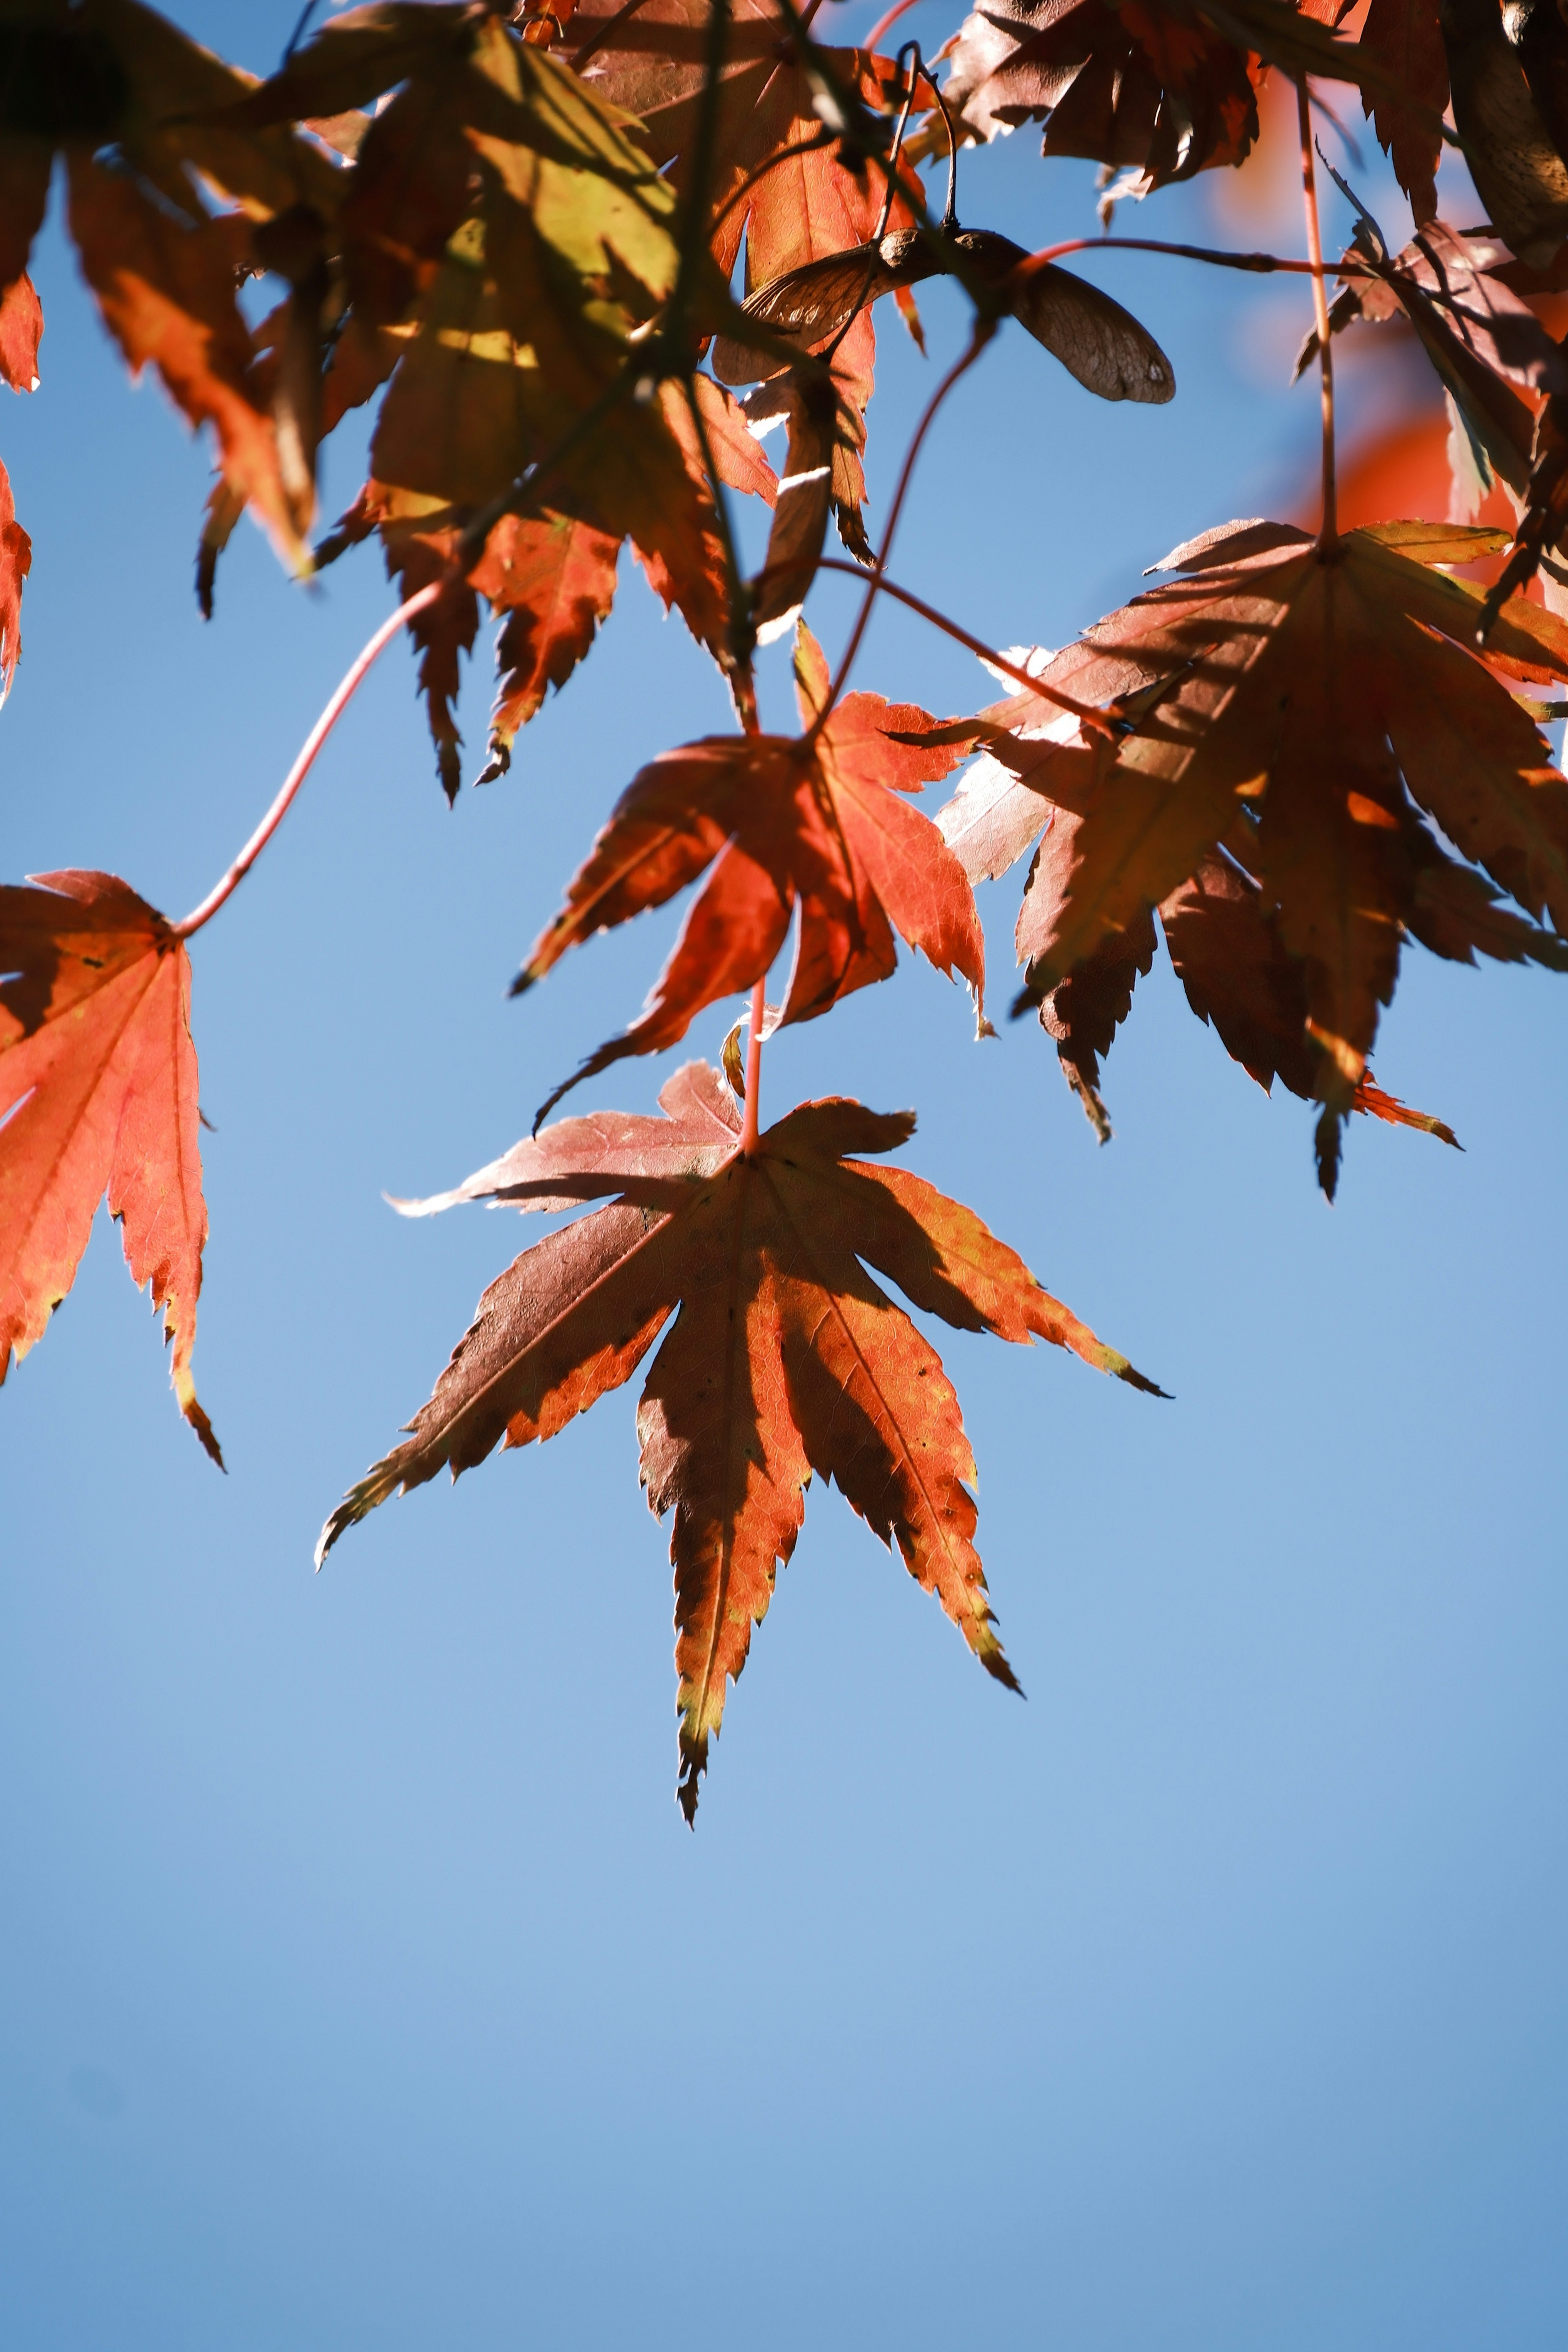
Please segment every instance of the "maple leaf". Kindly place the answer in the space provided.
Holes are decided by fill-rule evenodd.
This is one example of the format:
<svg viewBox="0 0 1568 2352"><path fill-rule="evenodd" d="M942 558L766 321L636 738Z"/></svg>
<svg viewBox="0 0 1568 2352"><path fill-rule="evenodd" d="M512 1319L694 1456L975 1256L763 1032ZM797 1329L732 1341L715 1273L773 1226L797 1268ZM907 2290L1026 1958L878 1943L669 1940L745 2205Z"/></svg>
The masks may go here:
<svg viewBox="0 0 1568 2352"><path fill-rule="evenodd" d="M894 61L868 52L795 42L769 0L742 0L726 31L711 164L710 201L715 259L727 280L745 244L744 285L749 294L795 268L860 245L871 236L882 213L886 175L865 159L867 147L880 148L901 93ZM634 12L593 1L574 13L566 37L576 69L608 99L638 117L649 151L680 187L694 142L709 41L707 0L647 0ZM832 495L841 535L856 555L870 560L863 520L865 414L874 389L875 336L870 315L857 318L834 358L834 376L854 425L838 437L832 458ZM924 195L912 168L900 163L889 222L903 227L923 212ZM754 363L743 382L778 372Z"/></svg>
<svg viewBox="0 0 1568 2352"><path fill-rule="evenodd" d="M482 10L447 11L439 83L444 139L461 147L463 215L435 257L409 247L416 312L399 331L398 355L372 445L373 480L318 555L323 562L378 528L390 568L409 593L462 561L466 571L415 631L444 787L457 791L458 739L452 712L460 661L478 627L477 589L508 622L500 650L502 679L487 775L505 768L515 731L586 652L612 599L617 550L629 537L653 586L726 667L734 662L738 616L730 610L726 559L706 465L710 454L721 481L772 499L774 477L728 394L708 379L647 378L646 398L632 399L628 371L679 281L674 194L609 112L551 58L518 41ZM463 537L478 511L512 505L493 525L477 567ZM364 64L362 83L324 77L323 96L375 80L384 65ZM376 28L347 19L321 35L356 36ZM390 344L384 336L362 378L368 385ZM541 465L537 495L510 493ZM368 134L351 180L374 160ZM403 24L396 16L381 28L389 45Z"/></svg>
<svg viewBox="0 0 1568 2352"><path fill-rule="evenodd" d="M1047 121L1042 153L1082 156L1129 168L1146 190L1217 165L1240 163L1258 135L1257 101L1245 52L1198 17L1181 21L1157 5L1112 6L1104 0L1070 0L1068 7L1027 6L1019 0L972 13L941 53L952 61L944 96L958 134L987 143L1030 119Z"/></svg>
<svg viewBox="0 0 1568 2352"><path fill-rule="evenodd" d="M69 224L89 284L134 375L150 362L191 424L213 425L231 497L253 506L286 562L301 569L313 485L284 475L272 415L252 404L245 378L252 356L249 334L235 300L236 276L254 223L298 208L330 216L339 175L321 152L286 126L258 131L218 121L252 85L252 79L234 71L138 0L85 0L84 6L31 9L4 28L4 119L0 125L0 289L20 277L43 217L56 150L65 152L70 180ZM204 186L241 209L214 220L200 192ZM95 159L112 151L115 169Z"/></svg>
<svg viewBox="0 0 1568 2352"><path fill-rule="evenodd" d="M405 1205L416 1213L481 1197L542 1211L616 1197L526 1251L482 1296L475 1320L405 1439L352 1489L321 1530L317 1565L344 1530L393 1494L476 1465L494 1449L548 1438L629 1378L676 1314L644 1384L637 1419L643 1483L655 1513L673 1512L681 1809L691 1822L710 1741L803 1521L805 1490L814 1472L831 1482L942 1606L992 1676L1017 1688L995 1629L974 1538L973 1465L956 1397L935 1352L870 1272L889 1277L916 1307L957 1327L1026 1344L1045 1339L1150 1394L1163 1393L1041 1288L1024 1263L971 1213L915 1175L847 1156L895 1150L913 1133L913 1114L879 1114L843 1097L797 1107L743 1154L735 1101L714 1069L689 1063L661 1091L661 1118L605 1113L558 1122L438 1200Z"/></svg>
<svg viewBox="0 0 1568 2352"><path fill-rule="evenodd" d="M31 563L31 540L16 518L15 503L8 475L0 463L0 704L9 692L21 651L20 617L23 586Z"/></svg>
<svg viewBox="0 0 1568 2352"><path fill-rule="evenodd" d="M24 583L31 566L31 538L16 520L14 496L6 468L0 463L0 704L8 694L20 655L20 614ZM0 285L0 380L19 393L29 393L37 386L37 354L44 324L41 305L30 278L24 271L8 284Z"/></svg>
<svg viewBox="0 0 1568 2352"><path fill-rule="evenodd" d="M1307 74L1356 82L1428 136L1440 135L1440 114L1377 46L1344 40L1333 29L1345 10L1340 0L1297 8L1271 0L1226 0L1224 6L1195 0L1006 0L972 14L940 53L952 63L944 96L959 135L987 143L1030 119L1045 120L1044 155L1082 155L1126 170L1102 200L1102 208L1122 195L1140 196L1205 169L1242 163L1258 134L1253 58L1301 80ZM934 131L927 130L910 147L917 156L935 152Z"/></svg>
<svg viewBox="0 0 1568 2352"><path fill-rule="evenodd" d="M1100 786L1105 756L1101 742L1085 740L1076 718L1023 692L978 715L987 747L935 821L973 882L995 878L1033 850L1016 932L1017 960L1027 967L1061 915L1080 824ZM1237 861L1234 831L1225 850L1210 853L1157 909L1171 959L1193 1010L1267 1093L1276 1078L1304 1099L1313 1095L1318 1055L1308 1032L1309 1008L1303 965L1285 950L1255 878ZM1037 1004L1041 1026L1056 1045L1062 1070L1101 1143L1113 1132L1100 1089L1100 1067L1158 950L1153 914L1148 910L1123 931L1110 931ZM1504 961L1568 961L1568 945L1501 911L1486 919L1487 885L1447 861L1433 845L1433 871L1423 876L1410 928L1438 951L1474 962L1472 949L1485 929L1489 951ZM1444 1123L1405 1106L1363 1077L1350 1108L1456 1140ZM1460 922L1442 933L1434 909L1444 893L1454 896L1450 875L1465 886ZM1038 647L1016 651L1015 662L1049 678L1054 657Z"/></svg>
<svg viewBox="0 0 1568 2352"><path fill-rule="evenodd" d="M1521 493L1529 478L1534 418L1516 386L1531 394L1568 393L1568 359L1540 319L1499 273L1506 265L1505 250L1494 238L1462 235L1434 217L1402 252L1391 257L1373 217L1358 205L1359 222L1347 257L1373 266L1375 278L1360 271L1342 283L1329 313L1334 333L1357 320L1375 324L1403 317L1414 327L1460 418L1483 493L1499 478ZM1295 366L1297 379L1318 355L1316 329L1304 339Z"/></svg>
<svg viewBox="0 0 1568 2352"><path fill-rule="evenodd" d="M1363 48L1437 119L1442 117L1449 100L1448 69L1436 0L1372 0L1360 37ZM1416 227L1432 219L1436 212L1435 176L1442 149L1440 130L1390 98L1363 93L1363 110L1372 121L1381 146L1389 154L1398 183L1408 196Z"/></svg>
<svg viewBox="0 0 1568 2352"><path fill-rule="evenodd" d="M0 380L18 393L29 393L38 387L37 355L44 327L43 309L30 277L25 271L10 283L0 287Z"/></svg>
<svg viewBox="0 0 1568 2352"><path fill-rule="evenodd" d="M1523 487L1523 500L1508 560L1485 601L1480 626L1482 637L1489 637L1497 614L1510 596L1523 589L1543 565L1560 587L1563 567L1551 562L1552 550L1560 550L1568 532L1568 399L1556 394L1546 400L1533 424L1529 470Z"/></svg>
<svg viewBox="0 0 1568 2352"><path fill-rule="evenodd" d="M171 395L194 424L212 424L218 440L226 480L238 504L253 503L289 560L303 563L300 528L282 483L273 419L252 403L246 379L253 357L251 338L234 299L234 251L220 222L188 227L175 223L135 185L89 158L71 157L69 221L86 278L134 376L152 362Z"/></svg>
<svg viewBox="0 0 1568 2352"><path fill-rule="evenodd" d="M767 644L784 632L802 606L820 562L828 521L839 485L837 470L847 452L858 456L862 431L856 412L831 375L794 370L773 380L774 399L748 404L752 430L765 431L781 417L787 423L787 453L763 569L752 584L751 619L759 643Z"/></svg>
<svg viewBox="0 0 1568 2352"><path fill-rule="evenodd" d="M821 87L800 63L780 61L752 110L721 150L713 196L721 226L713 243L719 268L729 276L745 237L744 285L749 299L788 274L867 243L884 216L884 175L830 145L793 153L820 124ZM832 373L841 416L829 457L831 495L841 538L856 556L868 561L870 551L863 520L865 421L875 383L875 331L868 305L853 315L833 353ZM889 115L900 95L893 62L856 50L823 53L842 89L866 108ZM923 194L911 169L901 164L884 228L891 235L909 230L923 205ZM770 376L777 364L759 366L753 354L750 372ZM783 159L762 170L770 154Z"/></svg>
<svg viewBox="0 0 1568 2352"><path fill-rule="evenodd" d="M942 972L967 980L980 1009L984 992L984 940L964 871L928 819L903 797L949 775L964 745L920 708L855 693L824 717L830 681L819 646L800 624L795 671L805 735L710 737L662 755L638 773L616 807L513 986L514 994L540 981L570 948L668 899L707 873L643 1014L622 1036L601 1046L544 1105L541 1118L568 1088L626 1055L660 1050L678 1042L700 1009L762 979L779 953L797 906L801 923L782 1020L813 1019L855 989L889 977L896 964L895 930Z"/></svg>
<svg viewBox="0 0 1568 2352"><path fill-rule="evenodd" d="M191 1366L206 1225L199 1152L196 1059L188 1027L189 964L184 943L163 918L118 877L88 870L32 877L34 887L0 888L0 1376L37 1341L73 1280L103 1193L122 1225L125 1257L137 1286L149 1285L173 1349L172 1379L181 1411L221 1467L219 1446L195 1391Z"/></svg>
<svg viewBox="0 0 1568 2352"><path fill-rule="evenodd" d="M1476 953L1568 966L1563 940L1497 906L1495 889L1447 855L1422 814L1529 913L1568 931L1568 787L1506 679L1568 676L1568 630L1551 614L1514 598L1484 658L1472 651L1479 595L1432 566L1462 563L1501 544L1498 533L1404 523L1352 532L1330 551L1283 525L1230 525L1177 550L1163 567L1187 574L1112 615L1038 674L1083 700L1108 698L1128 730L1115 748L1088 745L1036 699L1037 740L1004 770L994 730L968 807L962 793L938 821L972 876L1001 869L1048 827L1019 919L1026 985L1015 1009L1050 1004L1093 1116L1094 1055L1103 1052L1153 948L1150 909L1158 908L1190 999L1247 1067L1320 1100L1319 1174L1332 1192L1343 1116L1359 1107L1380 1005L1391 998L1404 935L1467 961ZM982 715L994 730L1008 705Z"/></svg>
<svg viewBox="0 0 1568 2352"><path fill-rule="evenodd" d="M637 119L650 153L662 168L676 163L693 145L706 76L710 33L708 0L645 0L633 11L617 0L583 0L567 19L562 47L574 71L607 101ZM725 34L720 77L719 146L721 152L744 137L772 81L792 60L785 27L773 0L733 0Z"/></svg>

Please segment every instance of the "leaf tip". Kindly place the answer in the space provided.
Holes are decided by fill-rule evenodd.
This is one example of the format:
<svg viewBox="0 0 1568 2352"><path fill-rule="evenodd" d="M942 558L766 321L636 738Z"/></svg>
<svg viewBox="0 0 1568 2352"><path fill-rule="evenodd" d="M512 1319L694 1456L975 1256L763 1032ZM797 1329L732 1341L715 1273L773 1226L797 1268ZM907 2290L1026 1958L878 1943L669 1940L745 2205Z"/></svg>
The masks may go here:
<svg viewBox="0 0 1568 2352"><path fill-rule="evenodd" d="M188 1367L177 1360L173 1376L173 1382L180 1412L197 1437L207 1455L226 1475L220 1445L209 1418L197 1398ZM173 1339L175 1334L170 1329L165 1338Z"/></svg>
<svg viewBox="0 0 1568 2352"><path fill-rule="evenodd" d="M208 1416L193 1394L188 1402L181 1403L184 1417L195 1432L208 1456L226 1475L226 1470L220 1445Z"/></svg>

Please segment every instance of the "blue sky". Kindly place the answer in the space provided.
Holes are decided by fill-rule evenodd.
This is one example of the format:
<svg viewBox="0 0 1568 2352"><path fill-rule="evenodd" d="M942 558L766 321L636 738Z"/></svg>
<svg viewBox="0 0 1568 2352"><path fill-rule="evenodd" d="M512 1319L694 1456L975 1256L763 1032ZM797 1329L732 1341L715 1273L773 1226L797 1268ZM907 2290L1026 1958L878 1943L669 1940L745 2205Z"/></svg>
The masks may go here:
<svg viewBox="0 0 1568 2352"><path fill-rule="evenodd" d="M478 1209L408 1225L382 1201L450 1184L521 1134L542 1093L641 1003L679 909L594 944L520 1004L504 986L613 797L647 755L727 722L718 679L629 567L600 649L523 738L510 778L445 809L401 647L384 658L262 865L193 951L212 1230L195 1370L231 1468L219 1478L174 1412L155 1328L102 1219L69 1301L0 1396L0 2333L25 2352L687 2344L1036 2347L1099 2352L1556 2345L1565 2294L1563 1382L1568 995L1550 974L1457 970L1413 950L1377 1055L1382 1082L1455 1123L1467 1153L1358 1121L1334 1210L1313 1190L1308 1111L1236 1070L1159 964L1107 1066L1115 1142L1100 1151L1035 1029L976 1047L963 996L919 964L767 1049L763 1115L829 1091L921 1113L907 1162L978 1209L1094 1327L1175 1392L1156 1405L1049 1351L942 1334L982 1469L980 1544L1026 1705L1002 1694L837 1495L820 1486L716 1748L694 1837L677 1813L668 1542L637 1487L633 1389L551 1443L388 1506L310 1574L321 1517L426 1395L482 1286L533 1234ZM0 869L106 866L178 914L223 870L389 595L370 549L301 593L247 528L226 558L210 626L189 592L206 463L153 383L130 392L52 225L37 263L48 319L38 394L0 406L0 446L36 548L16 689L0 719ZM1161 336L1181 387L1164 411L1097 405L1016 331L959 392L932 440L896 569L993 642L1063 641L1194 530L1291 504L1310 471L1316 403L1279 366L1307 316L1301 289L1109 256L1094 271ZM1092 228L1090 171L1040 164L1030 132L967 164L963 213L1032 244ZM858 680L953 712L996 691L960 648L885 614ZM873 522L931 374L889 317L873 426ZM264 70L294 9L208 5L181 19ZM1235 238L1204 185L1155 198L1129 230ZM586 1098L647 1108L675 1057L624 1066ZM1004 1000L1016 877L983 895ZM362 449L329 451L326 510L353 496ZM484 661L464 704L469 774L482 763ZM831 649L850 609L826 583L811 614ZM959 317L925 302L934 361L958 348ZM763 708L787 712L784 650L769 656ZM716 1054L730 1009L700 1022L688 1050Z"/></svg>

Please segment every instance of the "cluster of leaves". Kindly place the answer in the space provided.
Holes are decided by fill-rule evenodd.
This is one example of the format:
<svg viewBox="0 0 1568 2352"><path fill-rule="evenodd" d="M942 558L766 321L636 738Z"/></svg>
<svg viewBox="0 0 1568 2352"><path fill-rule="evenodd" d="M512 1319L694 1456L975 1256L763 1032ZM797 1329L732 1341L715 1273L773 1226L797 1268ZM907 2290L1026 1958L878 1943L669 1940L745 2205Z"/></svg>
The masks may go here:
<svg viewBox="0 0 1568 2352"><path fill-rule="evenodd" d="M514 985L530 988L574 945L699 886L644 1012L560 1087L679 1042L704 1008L751 992L750 1047L669 1079L658 1118L602 1113L549 1125L423 1212L483 1197L541 1212L601 1204L524 1252L490 1288L426 1407L328 1521L321 1549L389 1495L554 1431L628 1378L667 1327L638 1409L643 1484L673 1525L682 1802L689 1819L726 1696L796 1538L811 1474L831 1478L1008 1685L974 1542L973 1463L942 1364L875 1276L959 1329L1048 1340L1148 1391L973 1214L907 1171L865 1162L906 1142L914 1117L815 1101L760 1130L755 1089L765 1028L813 1018L895 970L899 937L966 987L987 1034L977 884L1031 856L1016 933L1022 989L1102 1139L1101 1063L1163 936L1193 1009L1253 1077L1315 1103L1319 1179L1331 1195L1351 1112L1452 1134L1375 1086L1368 1063L1405 947L1568 968L1568 789L1540 729L1568 671L1568 362L1554 332L1568 279L1568 32L1544 0L1372 0L1352 39L1337 0L1013 0L967 17L933 59L819 44L796 0L388 0L335 16L258 83L134 0L0 0L0 376L32 390L43 314L26 268L58 161L81 272L132 373L151 365L191 425L210 427L218 471L198 541L197 593L210 614L220 552L247 509L300 576L374 537L403 596L443 788L458 796L459 673L487 609L499 629L486 782L508 769L520 730L584 660L612 608L623 543L728 680L738 726L652 758L620 797ZM1267 76L1354 88L1411 203L1415 239L1395 254L1364 209L1302 359L1330 375L1334 336L1393 325L1429 360L1455 462L1439 512L1337 517L1328 467L1321 527L1227 522L1166 557L1163 581L1066 647L988 656L1013 692L966 718L846 690L874 595L892 593L981 652L969 634L885 575L924 424L1009 318L1098 397L1163 404L1175 374L1151 331L1070 268L957 216L958 154L1037 121L1044 151L1102 165L1102 208L1249 156ZM67 1292L105 1192L134 1276L163 1310L180 1407L219 1459L190 1370L205 1232L186 945L247 868L388 625L350 677L262 831L208 902L174 925L112 876L68 872L0 891L0 1380ZM875 549L864 466L879 301L890 295L924 350L913 288L941 275L961 288L973 329L921 423ZM369 479L334 527L316 535L321 445L347 414L374 401ZM867 604L835 672L799 614L824 563L862 574ZM800 733L763 733L752 683L754 649L795 625ZM30 545L0 469L0 687L15 670ZM1444 142L1459 145L1491 221L1462 234L1436 214ZM773 509L763 565L743 576L731 494ZM788 982L764 1019L763 986L794 929ZM913 801L970 763L934 820ZM950 175L940 218L919 173L933 158ZM782 478L760 444L784 425Z"/></svg>

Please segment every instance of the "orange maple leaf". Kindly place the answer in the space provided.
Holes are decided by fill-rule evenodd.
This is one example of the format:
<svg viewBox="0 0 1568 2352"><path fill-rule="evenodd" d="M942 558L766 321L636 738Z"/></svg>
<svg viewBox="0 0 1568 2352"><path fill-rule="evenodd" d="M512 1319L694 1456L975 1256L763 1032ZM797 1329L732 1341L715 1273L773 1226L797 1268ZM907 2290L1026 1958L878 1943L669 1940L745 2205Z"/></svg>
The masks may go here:
<svg viewBox="0 0 1568 2352"><path fill-rule="evenodd" d="M657 371L632 399L637 356L682 280L672 194L618 114L537 48L519 42L485 7L356 14L327 27L242 110L247 120L408 79L361 142L342 206L345 268L355 300L342 384L325 383L327 417L392 376L371 446L372 479L318 555L323 562L375 530L405 595L450 571L450 589L414 627L442 783L452 797L460 780L454 705L463 655L474 642L481 593L505 622L488 777L506 768L516 730L585 655L612 602L618 547L628 537L653 587L726 668L734 664L736 633L723 538L707 466L728 486L773 499L775 478L730 395L710 379ZM478 561L462 536L479 511L505 504ZM700 306L732 307L716 271L707 270ZM531 497L522 478L542 467Z"/></svg>
<svg viewBox="0 0 1568 2352"><path fill-rule="evenodd" d="M1520 597L1508 604L1483 653L1473 649L1480 597L1440 569L1496 548L1497 534L1408 522L1354 530L1328 550L1284 525L1228 524L1175 551L1163 566L1184 574L1109 617L1051 667L1048 677L1087 700L1133 693L1136 716L1084 810L1064 887L1031 943L1024 1004L1041 1001L1112 933L1131 938L1220 844L1260 883L1282 946L1302 967L1316 1065L1320 1165L1331 1190L1341 1123L1364 1075L1381 1006L1392 997L1405 931L1424 937L1426 895L1437 888L1448 927L1488 952L1501 929L1479 876L1432 883L1451 864L1420 818L1423 812L1531 916L1568 931L1568 788L1532 719L1504 682L1568 677L1568 627ZM1559 960L1550 934L1527 933L1547 962Z"/></svg>
<svg viewBox="0 0 1568 2352"><path fill-rule="evenodd" d="M21 650L20 618L23 586L31 564L32 551L30 536L16 520L15 500L5 465L0 464L0 703L9 691Z"/></svg>
<svg viewBox="0 0 1568 2352"><path fill-rule="evenodd" d="M31 278L25 271L9 284L0 284L0 380L19 393L29 393L38 386L37 356L44 328L43 309Z"/></svg>
<svg viewBox="0 0 1568 2352"><path fill-rule="evenodd" d="M624 794L569 888L564 908L536 942L512 992L531 987L574 945L668 899L709 872L643 1015L623 1036L602 1046L566 1085L573 1086L626 1055L660 1050L679 1041L702 1007L753 985L777 957L798 904L802 924L782 1019L811 1019L856 989L889 976L896 965L895 930L948 976L961 972L983 1004L984 941L968 879L931 823L903 797L949 774L964 746L921 709L855 693L822 719L829 685L822 652L803 623L797 635L796 679L805 735L711 737L665 754L644 769Z"/></svg>
<svg viewBox="0 0 1568 2352"><path fill-rule="evenodd" d="M227 119L254 80L228 67L139 0L92 0L89 6L26 11L8 37L5 131L0 160L0 293L20 279L45 212L56 150L65 155L69 181L68 219L88 282L134 375L151 362L189 422L215 427L228 497L254 508L287 562L301 569L314 484L284 478L274 417L246 380L252 358L251 336L235 299L237 281L258 258L250 230L288 212L310 215L320 229L337 204L339 176L321 151L287 126L254 131ZM241 208L214 219L197 188L209 189ZM114 169L96 159L113 152Z"/></svg>
<svg viewBox="0 0 1568 2352"><path fill-rule="evenodd" d="M1499 890L1451 856L1419 814L1421 808L1529 910L1568 929L1568 790L1505 677L1552 675L1568 660L1568 634L1553 617L1516 599L1490 667L1467 647L1479 609L1475 593L1426 568L1496 547L1499 534L1405 524L1350 535L1339 562L1319 566L1308 538L1272 525L1236 526L1175 554L1197 576L1141 598L1056 658L1033 650L1026 662L1046 682L1108 703L1128 729L1120 750L1084 739L1074 719L1024 691L978 715L988 748L936 821L973 882L995 876L1034 849L1016 938L1028 983L1016 1009L1034 1003L1097 1130L1109 1134L1097 1067L1155 953L1154 910L1193 1007L1253 1076L1331 1107L1320 1138L1322 1174L1331 1190L1340 1116L1352 1109L1447 1132L1369 1085L1365 1059L1405 936L1459 961L1483 955L1568 969L1568 941L1499 905Z"/></svg>
<svg viewBox="0 0 1568 2352"><path fill-rule="evenodd" d="M1026 1343L1045 1339L1150 1394L1163 1393L1093 1336L973 1213L905 1170L871 1167L847 1154L894 1150L913 1133L913 1114L879 1115L847 1098L813 1102L792 1110L743 1155L735 1101L715 1070L697 1061L666 1083L658 1118L606 1113L559 1122L437 1200L404 1205L415 1214L479 1198L544 1211L618 1196L523 1253L482 1297L477 1318L405 1440L354 1486L324 1526L317 1565L342 1532L393 1494L476 1465L495 1448L549 1437L630 1377L678 1307L679 1315L648 1372L638 1412L642 1479L656 1514L673 1509L681 1804L689 1822L723 1704L797 1538L812 1472L831 1480L944 1610L990 1674L1016 1688L992 1617L974 1537L973 1467L956 1396L933 1349L867 1269L887 1275L916 1306L957 1328Z"/></svg>
<svg viewBox="0 0 1568 2352"><path fill-rule="evenodd" d="M194 1388L191 1363L207 1225L199 1153L196 1058L188 1026L189 964L184 946L167 921L117 877L87 870L31 877L34 887L0 888L0 1376L36 1342L72 1284L101 1197L122 1224L124 1254L133 1278L163 1311L176 1401L208 1453L222 1466L220 1448Z"/></svg>

